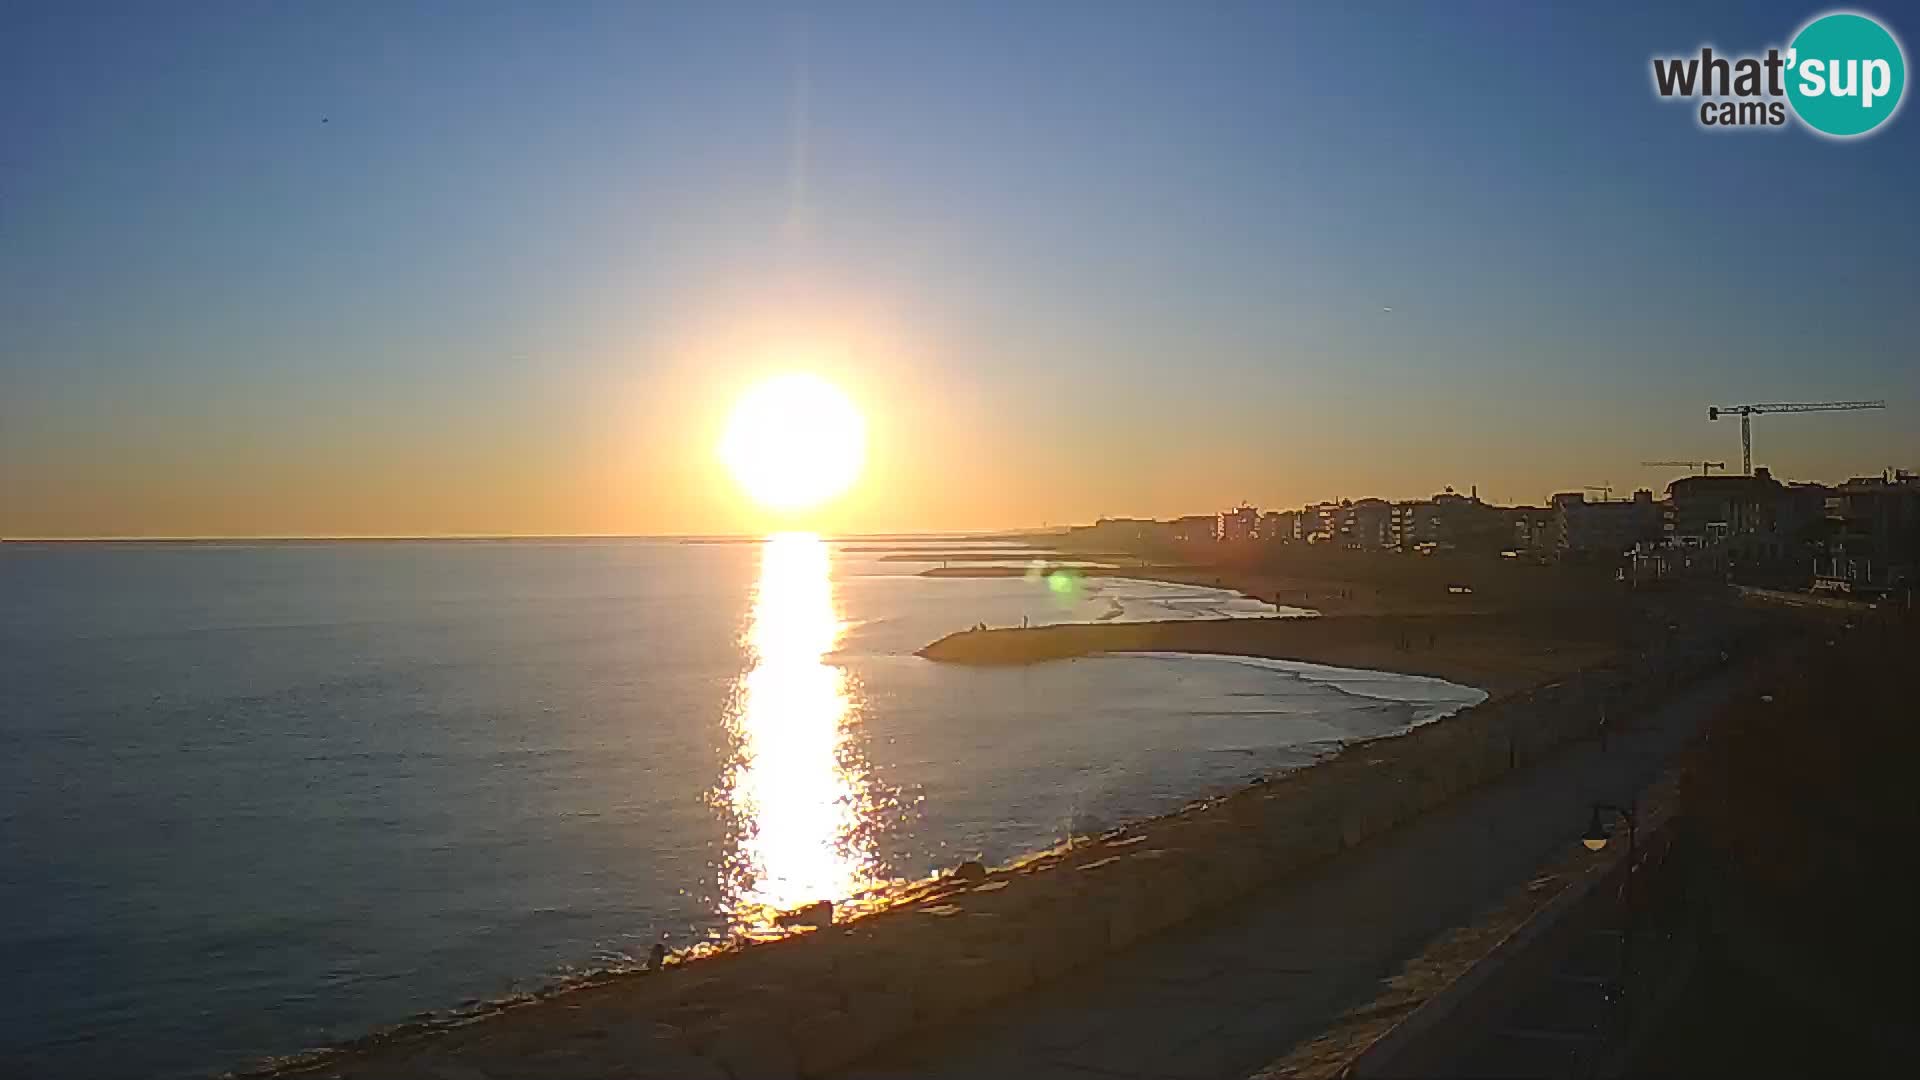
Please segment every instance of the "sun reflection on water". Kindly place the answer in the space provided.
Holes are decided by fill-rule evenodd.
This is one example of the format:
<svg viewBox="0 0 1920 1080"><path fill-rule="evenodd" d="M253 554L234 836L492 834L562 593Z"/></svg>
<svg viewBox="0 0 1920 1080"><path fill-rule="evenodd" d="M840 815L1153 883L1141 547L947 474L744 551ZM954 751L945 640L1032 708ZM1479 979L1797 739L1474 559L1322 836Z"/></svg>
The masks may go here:
<svg viewBox="0 0 1920 1080"><path fill-rule="evenodd" d="M730 824L730 846L720 870L720 912L737 931L768 926L775 913L822 900L841 900L878 884L884 870L874 848L880 804L853 735L858 706L846 671L824 659L838 644L844 624L833 593L827 546L812 534L781 534L763 544L760 574L745 640L751 665L736 683L725 720L733 752L712 798Z"/></svg>

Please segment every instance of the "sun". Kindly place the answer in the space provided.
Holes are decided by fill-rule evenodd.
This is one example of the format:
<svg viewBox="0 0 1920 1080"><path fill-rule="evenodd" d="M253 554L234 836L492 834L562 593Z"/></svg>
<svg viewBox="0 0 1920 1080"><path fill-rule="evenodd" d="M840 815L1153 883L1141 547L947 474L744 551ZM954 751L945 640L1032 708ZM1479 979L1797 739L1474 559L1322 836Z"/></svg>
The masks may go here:
<svg viewBox="0 0 1920 1080"><path fill-rule="evenodd" d="M833 384L810 373L772 377L750 387L735 404L718 452L736 482L757 504L778 512L813 508L845 492L858 477L865 459L865 421L855 404Z"/></svg>

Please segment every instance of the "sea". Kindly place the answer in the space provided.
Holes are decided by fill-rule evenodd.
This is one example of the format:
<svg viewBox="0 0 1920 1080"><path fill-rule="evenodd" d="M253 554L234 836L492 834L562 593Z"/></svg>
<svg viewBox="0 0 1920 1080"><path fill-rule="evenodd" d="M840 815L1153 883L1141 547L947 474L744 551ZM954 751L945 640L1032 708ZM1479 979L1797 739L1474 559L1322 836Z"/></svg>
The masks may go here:
<svg viewBox="0 0 1920 1080"><path fill-rule="evenodd" d="M932 663L915 650L958 629L1076 622L1313 616L1215 589L1078 573L1085 566L1000 541L784 536L752 541L532 540L0 544L0 1074L53 1080L198 1077L355 1036L429 1010L468 1008L590 972L639 964L655 942L677 950L763 929L774 912L931 874L971 857L994 863L1228 791L1262 774L1306 765L1350 741L1402 731L1483 699L1482 692L1438 680L1241 657L1124 654L993 669ZM924 577L940 564L1009 567L1003 577Z"/></svg>

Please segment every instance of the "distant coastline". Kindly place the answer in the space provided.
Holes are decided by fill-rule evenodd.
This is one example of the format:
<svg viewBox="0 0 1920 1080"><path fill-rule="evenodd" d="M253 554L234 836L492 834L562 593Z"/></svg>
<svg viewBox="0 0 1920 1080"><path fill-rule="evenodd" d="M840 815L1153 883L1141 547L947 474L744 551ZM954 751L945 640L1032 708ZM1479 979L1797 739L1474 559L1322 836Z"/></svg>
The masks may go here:
<svg viewBox="0 0 1920 1080"><path fill-rule="evenodd" d="M1386 559L1336 564L1212 565L1148 561L1136 555L1115 567L1061 567L1081 577L1129 579L1224 590L1264 603L1308 609L1314 616L1085 623L961 630L927 644L917 655L940 662L986 665L1020 665L1118 653L1184 652L1299 661L1363 670L1441 678L1498 694L1537 685L1566 670L1568 659L1597 664L1617 647L1605 593L1585 584L1554 588L1532 567L1505 565L1494 560ZM1029 567L966 565L924 569L920 576L939 578L1012 578L1032 573ZM1593 605L1589 619L1571 632L1560 606L1570 601ZM1067 552L1040 557L1070 561L1093 556ZM1467 583L1463 594L1449 591L1454 582Z"/></svg>

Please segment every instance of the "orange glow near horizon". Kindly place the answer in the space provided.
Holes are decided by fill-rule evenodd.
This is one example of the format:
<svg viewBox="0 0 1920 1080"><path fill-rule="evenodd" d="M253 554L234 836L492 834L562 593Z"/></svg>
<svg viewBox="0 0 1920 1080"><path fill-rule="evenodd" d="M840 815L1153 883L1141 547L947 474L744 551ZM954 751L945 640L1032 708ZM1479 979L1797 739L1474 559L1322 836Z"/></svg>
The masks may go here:
<svg viewBox="0 0 1920 1080"><path fill-rule="evenodd" d="M850 739L858 709L845 670L825 660L838 643L843 625L833 592L827 546L814 534L788 533L769 538L762 548L762 566L746 637L751 666L737 681L726 722L735 750L713 799L732 825L732 845L721 871L720 909L735 929L766 927L773 914L820 900L840 901L877 883L882 873L872 834L877 802L863 761Z"/></svg>

